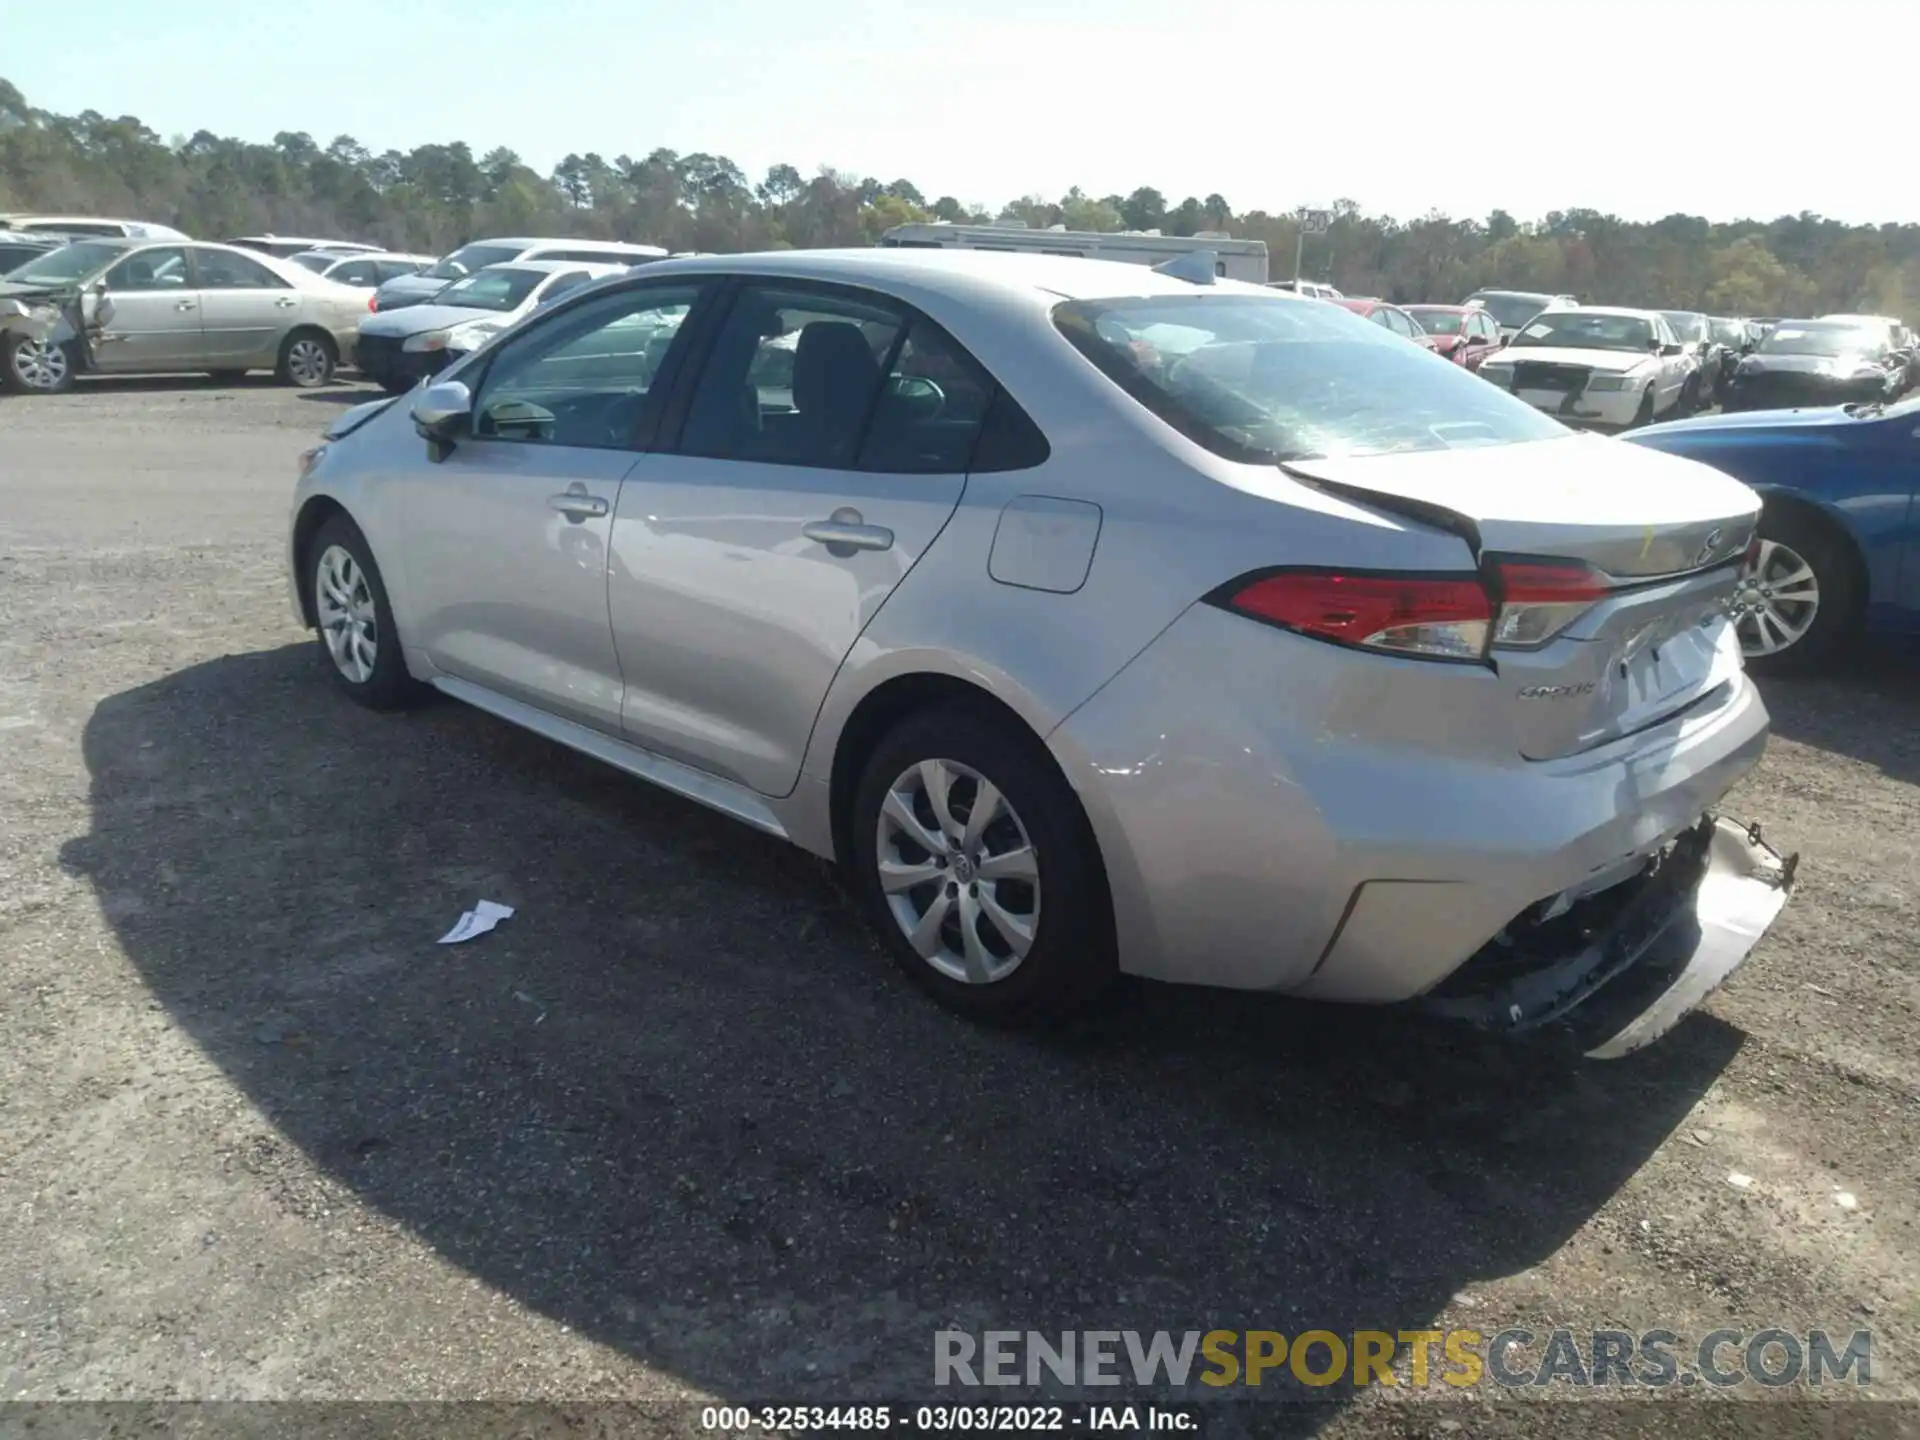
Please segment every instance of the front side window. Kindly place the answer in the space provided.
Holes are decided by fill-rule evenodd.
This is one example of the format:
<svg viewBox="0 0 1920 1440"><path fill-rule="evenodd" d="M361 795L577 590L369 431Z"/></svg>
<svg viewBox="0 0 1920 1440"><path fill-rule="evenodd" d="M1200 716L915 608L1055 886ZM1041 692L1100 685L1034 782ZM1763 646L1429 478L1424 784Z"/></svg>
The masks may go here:
<svg viewBox="0 0 1920 1440"><path fill-rule="evenodd" d="M682 454L776 464L846 468L853 466L906 316L877 295L870 301L837 294L756 285L743 288L721 330L695 390L679 444Z"/></svg>
<svg viewBox="0 0 1920 1440"><path fill-rule="evenodd" d="M232 252L203 248L195 252L199 281L201 288L216 290L255 289L290 289L289 283L255 260Z"/></svg>
<svg viewBox="0 0 1920 1440"><path fill-rule="evenodd" d="M105 278L108 290L117 293L185 290L189 284L186 251L179 247L157 247L136 251L108 269Z"/></svg>
<svg viewBox="0 0 1920 1440"><path fill-rule="evenodd" d="M1675 336L1682 343L1696 343L1706 339L1708 331L1706 317L1688 312L1662 312Z"/></svg>
<svg viewBox="0 0 1920 1440"><path fill-rule="evenodd" d="M684 284L609 295L505 341L482 375L473 407L475 436L595 448L629 448L667 353L700 292L698 284Z"/></svg>
<svg viewBox="0 0 1920 1440"><path fill-rule="evenodd" d="M1054 309L1054 321L1064 336L1120 388L1175 429L1219 454L1251 463L1514 443L1566 435L1564 426L1458 366L1446 364L1339 307L1257 296L1180 296L1067 302Z"/></svg>

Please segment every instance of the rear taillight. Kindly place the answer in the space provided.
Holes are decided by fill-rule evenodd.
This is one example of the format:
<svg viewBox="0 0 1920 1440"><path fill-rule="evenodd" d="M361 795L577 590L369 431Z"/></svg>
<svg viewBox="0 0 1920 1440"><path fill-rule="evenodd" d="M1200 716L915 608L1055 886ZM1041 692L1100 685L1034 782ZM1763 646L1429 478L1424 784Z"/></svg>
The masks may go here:
<svg viewBox="0 0 1920 1440"><path fill-rule="evenodd" d="M370 293L367 306L369 312L377 312L377 296Z"/></svg>
<svg viewBox="0 0 1920 1440"><path fill-rule="evenodd" d="M1227 588L1219 598L1229 609L1313 638L1372 651L1416 658L1479 662L1485 656L1493 610L1487 591L1477 577L1302 570L1274 572Z"/></svg>
<svg viewBox="0 0 1920 1440"><path fill-rule="evenodd" d="M1491 638L1495 648L1535 649L1551 640L1612 591L1611 583L1605 575L1581 563L1546 561L1502 560L1491 566L1499 605Z"/></svg>

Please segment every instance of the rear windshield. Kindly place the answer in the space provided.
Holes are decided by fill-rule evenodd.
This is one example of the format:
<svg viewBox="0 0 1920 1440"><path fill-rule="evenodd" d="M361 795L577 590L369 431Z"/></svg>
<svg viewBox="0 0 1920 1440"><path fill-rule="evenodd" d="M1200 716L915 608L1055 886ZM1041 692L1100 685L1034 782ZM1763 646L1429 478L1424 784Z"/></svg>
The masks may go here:
<svg viewBox="0 0 1920 1440"><path fill-rule="evenodd" d="M517 260L527 247L518 245L489 243L474 243L462 247L444 257L425 272L427 278L444 279L460 279L489 265Z"/></svg>
<svg viewBox="0 0 1920 1440"><path fill-rule="evenodd" d="M1466 317L1458 311L1433 308L1409 307L1409 312L1429 335L1452 335L1460 333Z"/></svg>
<svg viewBox="0 0 1920 1440"><path fill-rule="evenodd" d="M1440 449L1544 439L1567 433L1559 423L1463 369L1338 306L1266 296L1214 295L1071 301L1054 308L1053 319L1065 337L1130 396L1192 440L1230 459L1254 462Z"/></svg>
<svg viewBox="0 0 1920 1440"><path fill-rule="evenodd" d="M1482 293L1472 298L1491 315L1499 325L1508 328L1515 328L1524 324L1548 306L1548 297L1540 296L1493 293Z"/></svg>

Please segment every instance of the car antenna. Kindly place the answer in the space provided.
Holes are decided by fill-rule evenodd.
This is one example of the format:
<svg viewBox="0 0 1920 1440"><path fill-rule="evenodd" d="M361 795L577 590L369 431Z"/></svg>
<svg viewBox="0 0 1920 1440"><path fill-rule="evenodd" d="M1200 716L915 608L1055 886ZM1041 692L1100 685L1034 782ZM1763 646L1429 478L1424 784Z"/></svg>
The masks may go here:
<svg viewBox="0 0 1920 1440"><path fill-rule="evenodd" d="M1194 250L1152 267L1152 271L1197 284L1210 285L1214 283L1218 261L1217 252L1210 250Z"/></svg>

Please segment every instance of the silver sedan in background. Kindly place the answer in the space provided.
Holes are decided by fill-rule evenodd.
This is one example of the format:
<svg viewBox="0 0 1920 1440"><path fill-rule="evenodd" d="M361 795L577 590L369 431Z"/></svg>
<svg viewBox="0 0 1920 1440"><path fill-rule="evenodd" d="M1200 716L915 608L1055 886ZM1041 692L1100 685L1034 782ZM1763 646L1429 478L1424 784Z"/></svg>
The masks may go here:
<svg viewBox="0 0 1920 1440"><path fill-rule="evenodd" d="M368 311L366 294L322 278L291 262L229 246L205 243L89 239L64 246L13 270L0 283L0 302L20 311L67 315L71 338L55 340L14 331L0 360L0 383L22 391L56 392L70 387L77 372L92 371L111 374L203 372L234 379L254 369L272 370L283 383L312 388L328 382Z"/></svg>
<svg viewBox="0 0 1920 1440"><path fill-rule="evenodd" d="M337 688L371 708L398 707L429 686L845 865L875 929L902 968L941 1001L982 1019L1019 1020L1071 1010L1118 973L1341 1001L1406 1002L1495 1030L1572 1026L1595 1056L1620 1055L1662 1034L1744 958L1785 902L1794 867L1713 807L1761 755L1769 725L1725 612L1761 507L1748 487L1696 463L1584 435L1340 307L1214 278L1210 262L1160 273L1110 262L959 251L878 250L723 257L660 262L538 309L407 399L356 407L304 458L288 535L294 604Z"/></svg>

